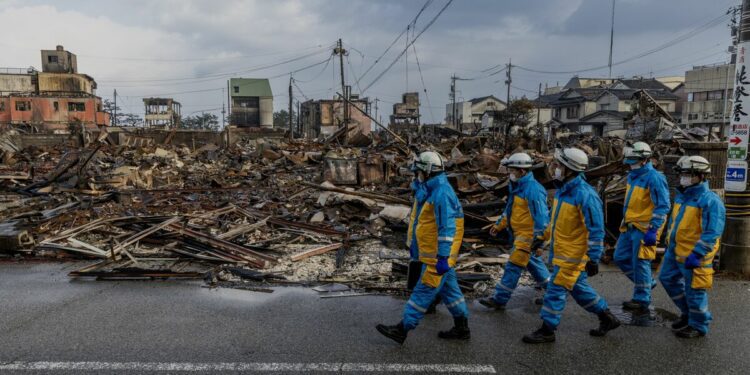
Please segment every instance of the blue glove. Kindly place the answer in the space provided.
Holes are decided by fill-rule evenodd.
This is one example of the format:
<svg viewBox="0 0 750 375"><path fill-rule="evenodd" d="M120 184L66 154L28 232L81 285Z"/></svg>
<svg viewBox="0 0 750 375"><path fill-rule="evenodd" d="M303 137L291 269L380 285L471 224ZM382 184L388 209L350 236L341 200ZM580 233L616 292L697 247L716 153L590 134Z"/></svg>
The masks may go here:
<svg viewBox="0 0 750 375"><path fill-rule="evenodd" d="M440 256L438 256L438 260L436 266L436 268L438 275L442 275L446 273L450 270L450 267L448 263L448 257Z"/></svg>
<svg viewBox="0 0 750 375"><path fill-rule="evenodd" d="M692 251L686 259L684 264L686 269L692 269L697 268L701 266L701 262L702 256Z"/></svg>
<svg viewBox="0 0 750 375"><path fill-rule="evenodd" d="M657 228L650 227L645 233L643 239L643 244L646 246L652 246L656 245L657 239Z"/></svg>

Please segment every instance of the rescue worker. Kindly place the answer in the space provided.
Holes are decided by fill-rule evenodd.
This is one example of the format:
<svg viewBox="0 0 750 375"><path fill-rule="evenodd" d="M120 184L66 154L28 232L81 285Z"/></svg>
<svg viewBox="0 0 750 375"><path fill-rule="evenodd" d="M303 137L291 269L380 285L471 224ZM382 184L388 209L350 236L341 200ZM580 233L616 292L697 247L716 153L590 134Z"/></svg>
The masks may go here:
<svg viewBox="0 0 750 375"><path fill-rule="evenodd" d="M595 275L599 272L598 263L603 253L604 225L602 203L596 192L586 181L582 173L588 167L588 157L583 150L575 148L568 148L555 150L554 160L550 166L557 189L552 208L551 223L545 231L541 239L550 241L550 251L549 258L553 266L551 279L544 296L541 317L543 321L541 328L523 337L525 343L542 343L555 341L555 331L560 322L568 294L585 310L598 315L600 322L599 327L588 332L593 336L604 336L607 332L619 327L620 322L610 311L606 302L588 283L587 278Z"/></svg>
<svg viewBox="0 0 750 375"><path fill-rule="evenodd" d="M410 220L406 244L410 251L410 260L407 275L407 290L412 291L416 285L421 275L423 263L419 261L419 252L417 246L416 234L415 227L417 223L413 218L418 217L425 202L427 197L427 189L424 181L419 181L415 173L414 179L411 184L411 188L414 193L414 203L411 210L410 216ZM436 307L440 300L439 295L430 305L425 314L434 314L436 311Z"/></svg>
<svg viewBox="0 0 750 375"><path fill-rule="evenodd" d="M667 238L667 247L659 278L667 293L680 310L682 317L671 326L677 337L684 338L693 338L705 336L708 331L708 324L713 319L708 309L708 299L707 290L713 286L713 260L720 246L720 240L725 224L725 208L720 198L710 190L706 179L711 170L710 164L705 158L698 156L683 156L677 163L675 169L680 175L679 185L668 227Z"/></svg>
<svg viewBox="0 0 750 375"><path fill-rule="evenodd" d="M642 314L648 313L651 300L651 290L656 284L651 272L651 262L656 258L656 244L668 215L670 206L669 192L665 176L654 168L650 160L652 153L650 146L643 142L637 142L625 148L624 163L631 167L627 179L627 186L623 211L623 219L614 254L614 262L634 284L632 300L623 302L623 308Z"/></svg>
<svg viewBox="0 0 750 375"><path fill-rule="evenodd" d="M461 205L444 172L444 161L436 152L427 151L421 153L415 161L413 167L420 181L425 183L426 196L421 211L412 210L411 223L417 223L410 227L408 235L410 239L414 230L419 259L423 263L422 274L405 307L402 319L397 325L388 326L380 324L375 327L381 334L401 344L405 341L408 332L416 327L435 298L439 295L454 318L454 327L447 331L440 331L438 337L446 339L470 339L470 333L468 325L468 309L456 277L455 267L464 232L464 217Z"/></svg>
<svg viewBox="0 0 750 375"><path fill-rule="evenodd" d="M533 174L530 170L533 165L531 157L525 153L516 153L502 161L502 165L509 169L509 192L505 209L502 215L490 229L490 234L494 236L506 228L510 230L513 248L501 280L496 284L494 297L479 300L483 306L500 310L504 309L517 285L523 270L528 270L540 288L544 288L549 280L549 272L540 255L536 253L536 249L541 245L541 241L536 239L543 234L549 222L549 211L547 205L547 193L545 188L535 180Z"/></svg>

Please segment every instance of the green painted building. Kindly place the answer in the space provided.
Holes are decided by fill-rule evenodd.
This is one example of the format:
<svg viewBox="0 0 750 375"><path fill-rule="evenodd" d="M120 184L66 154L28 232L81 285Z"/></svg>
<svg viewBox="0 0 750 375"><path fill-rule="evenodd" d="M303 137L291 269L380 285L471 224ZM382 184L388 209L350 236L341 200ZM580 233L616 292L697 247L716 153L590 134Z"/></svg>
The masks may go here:
<svg viewBox="0 0 750 375"><path fill-rule="evenodd" d="M241 127L258 127L271 128L273 125L273 95L270 84L269 79L243 78L231 78L228 82L228 87L230 107L230 125Z"/></svg>

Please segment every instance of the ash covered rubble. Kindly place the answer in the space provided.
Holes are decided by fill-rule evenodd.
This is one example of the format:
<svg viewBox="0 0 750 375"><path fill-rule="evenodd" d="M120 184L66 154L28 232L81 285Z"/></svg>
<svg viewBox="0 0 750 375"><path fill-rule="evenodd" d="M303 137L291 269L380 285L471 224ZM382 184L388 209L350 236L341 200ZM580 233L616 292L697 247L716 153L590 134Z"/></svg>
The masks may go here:
<svg viewBox="0 0 750 375"><path fill-rule="evenodd" d="M502 142L491 136L408 136L411 143L376 141L365 147L347 147L334 143L280 139L243 140L228 147L165 144L117 145L103 133L81 148L64 145L15 147L12 135L2 138L0 176L0 256L10 260L30 259L88 260L85 266L70 273L73 278L120 279L153 279L184 278L205 279L208 285L264 290L272 285L343 285L361 292L405 293L409 253L404 244L412 196L409 186L413 176L409 166L418 150L434 149L447 159L447 176L463 204L467 226L457 269L461 286L469 296L487 294L501 276L509 251L507 236L490 237L487 230L503 209L507 192L507 173L499 163L507 154L524 149L535 159L534 175L548 188L553 188L546 167L553 154L524 148L535 145L517 141L518 147L501 154ZM610 212L621 211L624 187L621 140L581 136L568 142L589 152L594 166L586 176L599 190ZM608 214L609 241L614 242L617 214ZM660 151L673 153L674 143L661 142ZM520 283L533 284L526 276Z"/></svg>

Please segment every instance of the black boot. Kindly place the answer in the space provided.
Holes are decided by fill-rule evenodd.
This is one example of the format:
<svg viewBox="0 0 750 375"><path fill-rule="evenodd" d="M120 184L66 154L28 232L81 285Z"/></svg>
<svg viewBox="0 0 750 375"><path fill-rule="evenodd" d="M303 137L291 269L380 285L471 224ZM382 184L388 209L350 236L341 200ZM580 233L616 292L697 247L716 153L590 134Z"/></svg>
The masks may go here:
<svg viewBox="0 0 750 375"><path fill-rule="evenodd" d="M705 336L705 333L699 331L688 325L684 328L680 330L675 332L676 336L682 338L697 338Z"/></svg>
<svg viewBox="0 0 750 375"><path fill-rule="evenodd" d="M626 301L622 303L622 306L624 310L626 310L636 312L640 312L647 311L649 306L645 306L641 303L636 301L630 300L631 301Z"/></svg>
<svg viewBox="0 0 750 375"><path fill-rule="evenodd" d="M479 303L485 307L497 310L504 310L506 305L497 303L492 297L487 297L489 298L483 298L479 300Z"/></svg>
<svg viewBox="0 0 750 375"><path fill-rule="evenodd" d="M454 318L454 327L447 331L441 331L438 333L438 337L443 339L466 340L470 339L470 331L468 325L468 319L464 317L459 318Z"/></svg>
<svg viewBox="0 0 750 375"><path fill-rule="evenodd" d="M526 343L535 344L553 342L555 341L555 334L554 330L543 323L541 327L537 330L531 333L524 336L522 341Z"/></svg>
<svg viewBox="0 0 750 375"><path fill-rule="evenodd" d="M400 344L403 344L407 336L407 332L404 327L402 322L400 322L396 325L388 326L381 324L377 324L376 328L381 334L395 341Z"/></svg>
<svg viewBox="0 0 750 375"><path fill-rule="evenodd" d="M617 328L622 324L620 322L608 309L598 315L600 322L599 328L590 330L590 335L600 337L606 335L606 333Z"/></svg>
<svg viewBox="0 0 750 375"><path fill-rule="evenodd" d="M682 315L678 320L672 323L671 327L673 331L678 331L688 327L688 323L689 321L688 316L684 315Z"/></svg>

